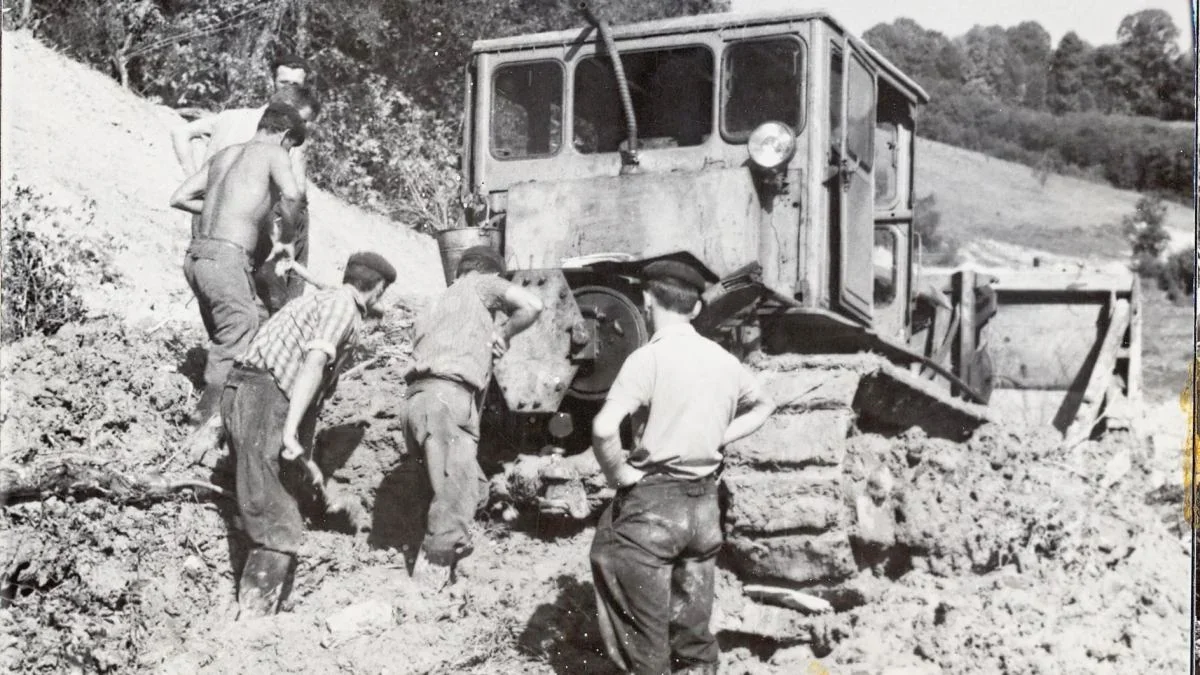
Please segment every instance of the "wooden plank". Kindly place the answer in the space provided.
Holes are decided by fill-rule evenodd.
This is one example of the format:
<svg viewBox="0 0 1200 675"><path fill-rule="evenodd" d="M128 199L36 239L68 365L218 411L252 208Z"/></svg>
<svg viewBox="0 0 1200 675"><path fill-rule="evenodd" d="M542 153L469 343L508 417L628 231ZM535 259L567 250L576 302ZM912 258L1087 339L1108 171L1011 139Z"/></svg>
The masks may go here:
<svg viewBox="0 0 1200 675"><path fill-rule="evenodd" d="M1134 281L1131 297L1131 312L1129 334L1128 357L1128 371L1126 381L1126 397L1131 405L1136 409L1140 408L1142 401L1142 384L1143 316L1141 283L1139 279Z"/></svg>
<svg viewBox="0 0 1200 675"><path fill-rule="evenodd" d="M959 316L954 373L965 381L970 381L971 367L976 349L976 332L975 275L972 270L963 269L954 276L954 290L958 315ZM951 391L956 394L962 393L955 386Z"/></svg>
<svg viewBox="0 0 1200 675"><path fill-rule="evenodd" d="M1065 435L1068 444L1086 440L1090 435L1101 405L1112 380L1116 363L1116 355L1130 325L1130 300L1122 299L1115 302L1100 348L1093 362L1087 385L1084 391L1079 409Z"/></svg>

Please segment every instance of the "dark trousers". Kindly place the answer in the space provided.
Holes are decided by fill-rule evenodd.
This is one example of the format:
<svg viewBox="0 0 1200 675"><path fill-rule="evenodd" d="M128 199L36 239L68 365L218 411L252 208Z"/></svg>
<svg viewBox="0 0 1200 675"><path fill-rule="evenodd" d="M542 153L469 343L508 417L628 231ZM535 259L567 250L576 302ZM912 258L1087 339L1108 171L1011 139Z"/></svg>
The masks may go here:
<svg viewBox="0 0 1200 675"><path fill-rule="evenodd" d="M253 275L257 294L261 299L270 315L274 315L288 302L302 296L306 283L296 275L276 275L274 262L266 260L271 250L271 240L267 238L259 246L255 253L256 270ZM305 204L301 212L295 244L295 260L305 266L308 262L309 236L307 204ZM277 207L273 216L276 220L280 217Z"/></svg>
<svg viewBox="0 0 1200 675"><path fill-rule="evenodd" d="M477 510L487 502L488 482L478 464L477 456L480 423L477 396L475 392L455 382L430 378L414 381L409 387L405 418L405 440L408 451L420 453L425 463L433 496L427 516L426 532L422 547L431 562L446 565L471 552L470 525Z"/></svg>
<svg viewBox="0 0 1200 675"><path fill-rule="evenodd" d="M234 243L217 239L193 239L186 254L183 268L186 279L198 302L202 320L211 343L204 372L205 387L196 412L196 422L203 423L217 410L224 384L236 358L245 352L267 314L266 309L256 294L249 253Z"/></svg>
<svg viewBox="0 0 1200 675"><path fill-rule="evenodd" d="M303 487L303 469L290 462L281 462L282 432L289 402L269 372L235 367L227 380L221 403L222 419L236 463L236 494L242 529L254 546L294 555L301 544L304 528L297 497ZM315 416L310 410L301 426L301 443L310 444Z"/></svg>
<svg viewBox="0 0 1200 675"><path fill-rule="evenodd" d="M619 490L599 521L590 555L597 600L600 630L609 656L620 668L638 675L663 675L675 669L718 663L718 645L709 628L714 594L715 558L722 544L716 477L692 480L650 475L632 487Z"/></svg>

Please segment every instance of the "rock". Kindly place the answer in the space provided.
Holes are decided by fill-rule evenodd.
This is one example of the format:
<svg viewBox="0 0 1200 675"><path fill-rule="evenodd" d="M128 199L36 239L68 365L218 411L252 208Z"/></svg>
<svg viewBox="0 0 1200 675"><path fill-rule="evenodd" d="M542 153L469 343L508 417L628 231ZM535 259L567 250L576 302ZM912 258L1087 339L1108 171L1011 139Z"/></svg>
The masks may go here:
<svg viewBox="0 0 1200 675"><path fill-rule="evenodd" d="M787 667L786 672L795 672L800 673L811 672L810 664L815 661L815 655L810 646L801 644L777 650L769 659L769 665L777 667Z"/></svg>
<svg viewBox="0 0 1200 675"><path fill-rule="evenodd" d="M755 533L766 534L798 529L824 530L837 524L845 518L841 494L840 473L833 470L811 467L800 471L732 473L724 478L723 484L729 500L725 513L727 531L734 533Z"/></svg>
<svg viewBox="0 0 1200 675"><path fill-rule="evenodd" d="M206 564L198 557L194 555L189 555L184 561L182 566L185 573L189 576L196 578L204 574L208 569Z"/></svg>
<svg viewBox="0 0 1200 675"><path fill-rule="evenodd" d="M384 629L394 623L393 609L390 604L381 600L370 600L349 606L333 614L326 619L326 626L336 641L371 631Z"/></svg>

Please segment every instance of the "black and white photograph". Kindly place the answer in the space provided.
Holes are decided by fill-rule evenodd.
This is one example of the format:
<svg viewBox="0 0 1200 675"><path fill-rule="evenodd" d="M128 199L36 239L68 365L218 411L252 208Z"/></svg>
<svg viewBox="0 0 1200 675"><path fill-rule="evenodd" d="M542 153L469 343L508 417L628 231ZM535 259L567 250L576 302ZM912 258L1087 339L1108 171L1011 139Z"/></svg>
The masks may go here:
<svg viewBox="0 0 1200 675"><path fill-rule="evenodd" d="M733 0L0 0L0 671L19 673L526 675L1015 675L1183 673L1200 670L1197 385L1197 7L1194 0L1012 0L1007 3Z"/></svg>

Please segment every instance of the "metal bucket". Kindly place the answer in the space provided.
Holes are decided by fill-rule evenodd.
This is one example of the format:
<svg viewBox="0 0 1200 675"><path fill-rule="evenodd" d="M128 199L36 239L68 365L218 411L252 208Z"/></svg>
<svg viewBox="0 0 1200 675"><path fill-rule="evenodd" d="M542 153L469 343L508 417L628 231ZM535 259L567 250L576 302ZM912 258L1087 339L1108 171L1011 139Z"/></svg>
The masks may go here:
<svg viewBox="0 0 1200 675"><path fill-rule="evenodd" d="M501 246L501 233L499 229L487 227L465 227L438 231L436 236L446 283L448 287L454 281L458 265L464 251L472 247L481 245L489 246L502 255Z"/></svg>

